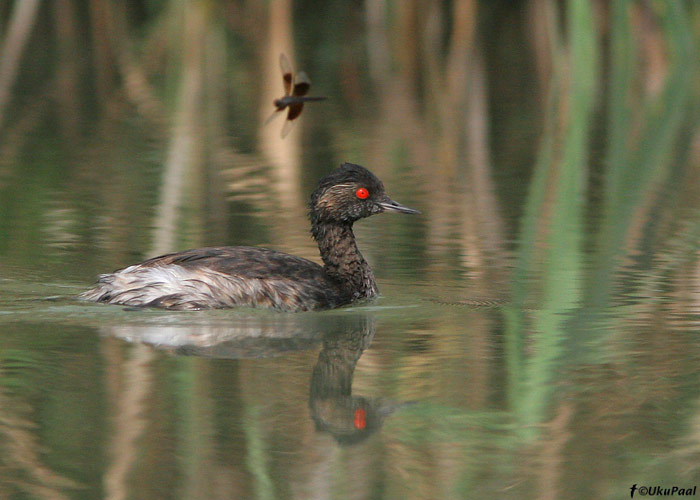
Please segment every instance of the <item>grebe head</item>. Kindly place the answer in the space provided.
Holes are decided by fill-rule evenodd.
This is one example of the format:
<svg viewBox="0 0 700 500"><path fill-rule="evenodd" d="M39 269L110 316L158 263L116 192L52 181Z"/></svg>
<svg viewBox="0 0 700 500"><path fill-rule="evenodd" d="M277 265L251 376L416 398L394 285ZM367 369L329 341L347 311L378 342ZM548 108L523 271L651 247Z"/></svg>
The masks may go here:
<svg viewBox="0 0 700 500"><path fill-rule="evenodd" d="M310 215L313 223L337 223L350 224L359 219L383 212L393 212L411 214L416 214L420 212L393 201L386 193L382 182L368 170L361 166L350 163L344 163L337 170L320 180L318 188L311 194Z"/></svg>

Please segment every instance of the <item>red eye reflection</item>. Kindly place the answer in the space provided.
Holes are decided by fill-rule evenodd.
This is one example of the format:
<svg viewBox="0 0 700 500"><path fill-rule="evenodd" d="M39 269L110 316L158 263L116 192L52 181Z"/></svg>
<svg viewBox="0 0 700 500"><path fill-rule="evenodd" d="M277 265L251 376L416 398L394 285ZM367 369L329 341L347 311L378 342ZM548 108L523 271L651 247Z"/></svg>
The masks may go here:
<svg viewBox="0 0 700 500"><path fill-rule="evenodd" d="M357 199L358 198L363 200L368 198L370 194L369 195L369 191L365 188L359 188L356 192Z"/></svg>
<svg viewBox="0 0 700 500"><path fill-rule="evenodd" d="M366 410L359 408L354 411L354 427L359 430L366 429Z"/></svg>

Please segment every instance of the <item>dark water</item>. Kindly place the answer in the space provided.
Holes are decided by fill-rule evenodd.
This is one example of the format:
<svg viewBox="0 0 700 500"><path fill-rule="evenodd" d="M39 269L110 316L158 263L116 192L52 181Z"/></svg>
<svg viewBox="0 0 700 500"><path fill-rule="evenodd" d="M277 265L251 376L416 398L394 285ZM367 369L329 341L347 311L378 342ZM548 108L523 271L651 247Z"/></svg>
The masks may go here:
<svg viewBox="0 0 700 500"><path fill-rule="evenodd" d="M573 1L559 14L568 27L555 47L538 46L554 11L548 1L480 3L477 25L454 1L421 13L400 2L387 21L373 2L331 14L279 1L284 20L267 18L267 9L235 7L259 18L271 34L265 43L237 11L185 2L168 15L131 1L125 15L130 37L153 52L134 51L130 64L88 37L87 27L106 12L63 2L53 10L41 6L0 121L0 499L447 498L628 498L632 485L691 488L700 483L700 126L696 47L699 31L680 1L666 8L616 4L592 16L588 2ZM292 314L253 310L172 312L87 304L75 299L98 275L165 251L209 245L261 245L317 259L306 216L308 196L319 178L345 160L363 164L380 176L393 199L422 211L420 216L380 215L356 224L359 245L378 277L382 298L334 311ZM331 99L308 105L290 137L280 140L281 121L261 126L281 88L276 59L284 50L314 78L313 92ZM82 59L65 58L61 43L74 44ZM290 36L281 25L297 32L297 55ZM8 9L0 9L5 28L12 24ZM169 43L157 49L165 25ZM151 87L138 86L141 73Z"/></svg>

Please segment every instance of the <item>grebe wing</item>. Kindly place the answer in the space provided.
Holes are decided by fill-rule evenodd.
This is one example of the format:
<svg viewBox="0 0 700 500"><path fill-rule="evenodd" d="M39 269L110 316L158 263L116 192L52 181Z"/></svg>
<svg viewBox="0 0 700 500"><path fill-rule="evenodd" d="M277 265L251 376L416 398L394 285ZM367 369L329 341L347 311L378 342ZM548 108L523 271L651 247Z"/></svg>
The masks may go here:
<svg viewBox="0 0 700 500"><path fill-rule="evenodd" d="M174 309L196 309L247 306L272 308L289 311L297 311L332 308L350 302L352 298L317 264L303 258L263 248L243 247L214 247L196 249L159 256L100 277L96 287L80 295L83 299L136 306L153 306Z"/></svg>
<svg viewBox="0 0 700 500"><path fill-rule="evenodd" d="M212 247L193 249L169 254L149 259L137 265L141 267L163 267L171 265L178 265L189 269L206 268L225 274L229 274L247 278L256 278L261 279L286 277L292 279L315 278L325 275L322 266L307 259L265 248L240 246L238 247Z"/></svg>

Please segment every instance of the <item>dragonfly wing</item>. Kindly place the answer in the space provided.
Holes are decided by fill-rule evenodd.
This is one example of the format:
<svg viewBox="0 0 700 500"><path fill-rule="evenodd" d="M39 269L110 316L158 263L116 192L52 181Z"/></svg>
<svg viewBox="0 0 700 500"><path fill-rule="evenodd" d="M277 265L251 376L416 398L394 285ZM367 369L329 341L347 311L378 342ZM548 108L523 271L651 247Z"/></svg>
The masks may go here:
<svg viewBox="0 0 700 500"><path fill-rule="evenodd" d="M277 109L266 119L263 125L264 126L268 125L271 122L277 117L282 115L282 113L283 109Z"/></svg>
<svg viewBox="0 0 700 500"><path fill-rule="evenodd" d="M307 94L312 83L304 71L298 73L294 79L294 84L293 91L292 95L297 96L303 96Z"/></svg>
<svg viewBox="0 0 700 500"><path fill-rule="evenodd" d="M300 115L302 111L304 106L304 102L296 102L289 105L289 109L287 117L287 121L292 121L296 119Z"/></svg>
<svg viewBox="0 0 700 500"><path fill-rule="evenodd" d="M287 119L284 123L283 127L281 131L281 137L284 138L290 133L296 123L296 120L291 120Z"/></svg>
<svg viewBox="0 0 700 500"><path fill-rule="evenodd" d="M280 66L282 73L285 95L290 95L292 90L293 76L292 66L287 58L283 52L280 56Z"/></svg>

